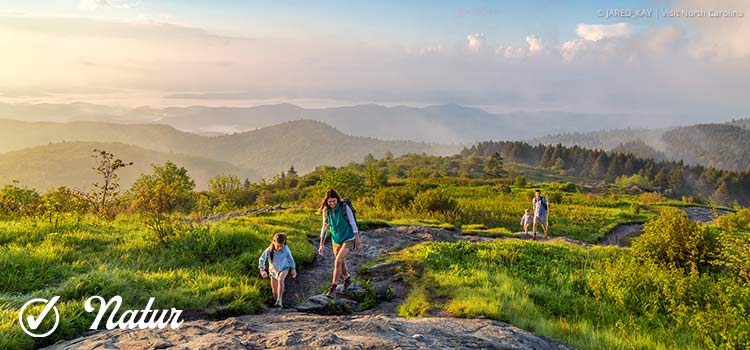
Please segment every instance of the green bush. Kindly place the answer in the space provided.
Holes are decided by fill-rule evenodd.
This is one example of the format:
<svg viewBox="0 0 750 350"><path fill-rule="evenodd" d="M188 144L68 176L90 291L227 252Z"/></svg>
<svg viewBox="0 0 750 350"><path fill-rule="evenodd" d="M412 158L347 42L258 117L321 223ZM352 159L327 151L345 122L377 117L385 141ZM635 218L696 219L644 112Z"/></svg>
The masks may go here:
<svg viewBox="0 0 750 350"><path fill-rule="evenodd" d="M706 228L690 220L685 213L675 208L665 208L656 219L645 224L644 229L644 234L634 240L633 247L634 253L637 257L665 264L669 266L675 266L695 272L703 270L708 266L716 255L716 240L713 234Z"/></svg>
<svg viewBox="0 0 750 350"><path fill-rule="evenodd" d="M515 178L514 183L516 187L525 187L527 184L527 180L526 178L522 176L519 176Z"/></svg>
<svg viewBox="0 0 750 350"><path fill-rule="evenodd" d="M13 184L4 186L0 191L0 215L13 217L28 216L35 215L42 202L39 193L32 189L20 187Z"/></svg>
<svg viewBox="0 0 750 350"><path fill-rule="evenodd" d="M423 192L419 194L414 198L413 205L413 209L418 213L446 213L454 211L458 206L458 202L443 191L439 189L434 189Z"/></svg>
<svg viewBox="0 0 750 350"><path fill-rule="evenodd" d="M384 188L378 191L375 196L374 201L376 208L383 211L396 211L406 209L410 207L415 197L415 195L413 191L406 187L391 187L387 188Z"/></svg>

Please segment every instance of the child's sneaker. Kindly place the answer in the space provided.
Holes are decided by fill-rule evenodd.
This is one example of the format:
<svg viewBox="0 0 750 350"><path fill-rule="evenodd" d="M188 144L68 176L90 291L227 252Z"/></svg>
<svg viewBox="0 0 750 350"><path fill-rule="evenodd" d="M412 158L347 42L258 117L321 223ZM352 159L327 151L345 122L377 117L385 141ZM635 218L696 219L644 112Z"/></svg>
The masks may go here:
<svg viewBox="0 0 750 350"><path fill-rule="evenodd" d="M337 285L335 284L330 284L328 290L325 295L329 297L333 297L336 291L337 287Z"/></svg>
<svg viewBox="0 0 750 350"><path fill-rule="evenodd" d="M274 305L274 307L278 307L280 308L282 307L282 303L281 300L277 300Z"/></svg>

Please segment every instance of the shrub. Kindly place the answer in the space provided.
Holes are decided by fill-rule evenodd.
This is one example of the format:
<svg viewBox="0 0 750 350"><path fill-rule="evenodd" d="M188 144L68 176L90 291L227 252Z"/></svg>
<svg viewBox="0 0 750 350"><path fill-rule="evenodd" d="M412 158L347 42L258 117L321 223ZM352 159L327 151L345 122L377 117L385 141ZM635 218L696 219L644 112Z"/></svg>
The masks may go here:
<svg viewBox="0 0 750 350"><path fill-rule="evenodd" d="M365 178L348 170L341 170L326 170L321 176L320 182L318 183L319 193L322 194L329 189L335 189L340 196L346 197L354 199L358 198L365 193Z"/></svg>
<svg viewBox="0 0 750 350"><path fill-rule="evenodd" d="M376 208L383 211L395 211L405 209L410 207L415 197L414 192L405 187L391 187L382 189L376 193L374 200Z"/></svg>
<svg viewBox="0 0 750 350"><path fill-rule="evenodd" d="M512 191L511 187L509 185L505 184L501 184L499 187L501 193L506 194L510 194Z"/></svg>
<svg viewBox="0 0 750 350"><path fill-rule="evenodd" d="M639 195L639 199L641 203L645 204L665 201L665 200L664 196L657 192L646 192Z"/></svg>
<svg viewBox="0 0 750 350"><path fill-rule="evenodd" d="M684 212L674 208L665 208L656 219L647 223L644 227L644 234L635 240L633 244L633 251L637 257L683 268L695 273L706 267L716 255L716 241L714 235L706 228L690 220Z"/></svg>
<svg viewBox="0 0 750 350"><path fill-rule="evenodd" d="M524 187L527 185L527 181L525 177L521 176L519 176L515 178L514 183L516 187Z"/></svg>
<svg viewBox="0 0 750 350"><path fill-rule="evenodd" d="M546 196L549 202L549 203L558 204L562 203L563 196L562 193L558 192L550 192L552 193L548 193L547 196Z"/></svg>
<svg viewBox="0 0 750 350"><path fill-rule="evenodd" d="M453 211L458 207L458 202L443 191L438 189L423 192L417 195L414 200L413 205L414 210L418 213L430 213L434 212L445 213Z"/></svg>
<svg viewBox="0 0 750 350"><path fill-rule="evenodd" d="M735 213L731 213L724 215L720 216L717 220L717 225L728 232L750 231L750 209L746 208Z"/></svg>
<svg viewBox="0 0 750 350"><path fill-rule="evenodd" d="M17 186L15 184L7 185L0 190L0 215L15 217L20 216L31 216L36 214L37 210L41 203L41 196L35 190Z"/></svg>
<svg viewBox="0 0 750 350"><path fill-rule="evenodd" d="M561 191L571 193L578 192L578 186L575 184L571 182L564 182L566 183L561 183L555 186L557 188Z"/></svg>
<svg viewBox="0 0 750 350"><path fill-rule="evenodd" d="M624 175L619 177L615 181L615 186L620 188L624 188L632 186L637 186L641 188L650 188L651 184L649 180L645 177L638 174L634 174L628 177Z"/></svg>
<svg viewBox="0 0 750 350"><path fill-rule="evenodd" d="M640 214L640 210L641 208L639 204L634 202L635 203L631 203L630 207L633 214L638 215Z"/></svg>

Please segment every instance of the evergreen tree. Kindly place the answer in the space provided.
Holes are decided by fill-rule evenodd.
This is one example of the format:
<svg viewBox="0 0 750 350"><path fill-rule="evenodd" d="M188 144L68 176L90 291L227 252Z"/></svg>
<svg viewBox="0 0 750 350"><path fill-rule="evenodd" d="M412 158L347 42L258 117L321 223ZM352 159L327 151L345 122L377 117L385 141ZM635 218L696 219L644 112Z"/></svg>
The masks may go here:
<svg viewBox="0 0 750 350"><path fill-rule="evenodd" d="M503 165L503 159L499 152L495 152L489 158L486 162L484 169L484 176L489 179L496 178L501 178L506 177L508 173L504 170Z"/></svg>
<svg viewBox="0 0 750 350"><path fill-rule="evenodd" d="M591 169L591 175L596 178L601 178L605 176L609 166L608 160L606 154L601 151L595 160Z"/></svg>
<svg viewBox="0 0 750 350"><path fill-rule="evenodd" d="M710 198L712 202L716 205L720 205L725 206L730 204L731 200L729 188L727 181L722 181L718 188L713 193Z"/></svg>

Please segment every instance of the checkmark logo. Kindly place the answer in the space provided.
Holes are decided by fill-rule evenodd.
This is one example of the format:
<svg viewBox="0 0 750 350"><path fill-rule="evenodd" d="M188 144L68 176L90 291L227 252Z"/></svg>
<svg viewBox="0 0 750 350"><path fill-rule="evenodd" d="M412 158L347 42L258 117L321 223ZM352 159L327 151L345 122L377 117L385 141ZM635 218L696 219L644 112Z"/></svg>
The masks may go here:
<svg viewBox="0 0 750 350"><path fill-rule="evenodd" d="M19 322L23 331L30 336L35 337L45 337L53 333L59 324L60 318L59 312L55 305L60 298L59 296L55 296L49 300L42 298L37 298L30 300L22 306L19 312ZM55 322L51 329L44 333L36 333L39 327L51 311L54 311L55 317ZM26 322L24 322L24 315L27 307L39 303L43 303L45 304L41 312L37 316L29 315L26 318ZM26 323L28 324L28 328L26 327Z"/></svg>

